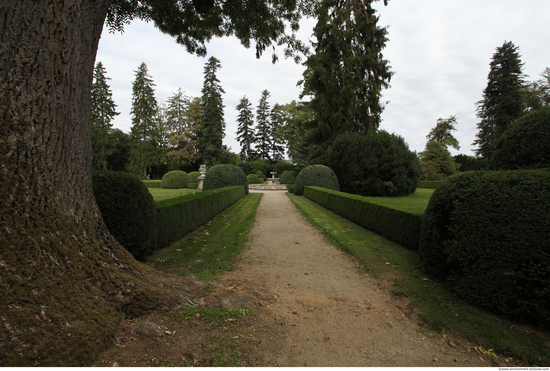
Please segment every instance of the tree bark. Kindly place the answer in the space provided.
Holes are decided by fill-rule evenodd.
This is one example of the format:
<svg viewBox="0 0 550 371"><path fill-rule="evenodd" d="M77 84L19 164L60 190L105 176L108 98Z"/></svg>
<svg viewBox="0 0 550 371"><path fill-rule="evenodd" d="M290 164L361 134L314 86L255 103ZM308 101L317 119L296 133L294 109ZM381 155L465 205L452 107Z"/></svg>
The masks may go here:
<svg viewBox="0 0 550 371"><path fill-rule="evenodd" d="M0 308L0 365L5 366L78 366L88 364L111 340L122 318L175 307L184 302L188 288L183 281L160 274L137 262L109 234L93 197L91 172L92 164L90 97L94 65L98 44L108 9L113 0L0 0Z"/></svg>

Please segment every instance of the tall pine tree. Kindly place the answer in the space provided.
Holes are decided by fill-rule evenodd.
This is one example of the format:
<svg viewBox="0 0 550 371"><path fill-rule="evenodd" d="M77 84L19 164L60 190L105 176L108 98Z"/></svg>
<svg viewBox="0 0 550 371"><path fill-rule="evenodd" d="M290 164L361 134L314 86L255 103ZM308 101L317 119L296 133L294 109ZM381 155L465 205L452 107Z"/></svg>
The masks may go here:
<svg viewBox="0 0 550 371"><path fill-rule="evenodd" d="M202 157L203 163L209 166L218 163L223 151L223 139L225 135L224 107L222 96L225 92L221 86L219 80L216 75L217 70L221 68L221 62L216 58L212 56L209 59L204 68L204 79L202 93L202 101L203 105L202 118L202 124L199 135L199 152Z"/></svg>
<svg viewBox="0 0 550 371"><path fill-rule="evenodd" d="M279 104L275 104L271 112L270 118L271 126L271 136L272 140L271 147L272 151L271 158L273 162L277 162L284 159L285 147L284 140L282 134L279 129L284 125L284 118Z"/></svg>
<svg viewBox="0 0 550 371"><path fill-rule="evenodd" d="M158 162L157 140L158 112L158 104L154 92L155 85L150 75L146 64L142 63L135 72L135 79L133 83L132 108L131 112L133 125L131 129L132 145L130 169L137 175L147 177L147 171L150 167Z"/></svg>
<svg viewBox="0 0 550 371"><path fill-rule="evenodd" d="M271 117L271 111L268 99L270 96L269 90L263 90L256 111L256 150L259 157L269 161L271 158L272 135L270 115Z"/></svg>
<svg viewBox="0 0 550 371"><path fill-rule="evenodd" d="M112 152L109 142L109 133L112 126L112 120L120 113L116 111L116 105L114 102L108 81L110 78L106 77L106 70L101 62L98 61L94 69L93 82L91 92L91 111L93 162L94 167L107 169L107 158Z"/></svg>
<svg viewBox="0 0 550 371"><path fill-rule="evenodd" d="M477 125L479 131L473 144L477 146L476 154L480 155L484 158L490 159L493 151L493 143L504 131L510 122L524 114L523 92L524 84L524 76L522 72L523 64L517 47L511 42L505 42L502 46L497 48L491 61L487 87L483 91L483 99L476 103L478 118L482 119Z"/></svg>
<svg viewBox="0 0 550 371"><path fill-rule="evenodd" d="M387 41L387 29L377 25L379 19L371 6L372 0L323 0L317 11L319 19L313 31L318 42L314 42L315 52L305 63L306 69L304 73L302 97L306 95L312 96L311 107L315 114L314 118L308 125L315 147L311 155L313 162L327 163L326 152L338 134L346 132L357 132L364 134L379 127L383 105L380 101L383 88L388 88L392 74L388 61L383 59L382 52Z"/></svg>
<svg viewBox="0 0 550 371"><path fill-rule="evenodd" d="M251 106L251 103L245 95L240 101L236 108L239 113L237 117L238 128L237 133L237 139L241 147L240 158L244 161L254 158L254 151L253 146L255 142L254 127L254 117Z"/></svg>

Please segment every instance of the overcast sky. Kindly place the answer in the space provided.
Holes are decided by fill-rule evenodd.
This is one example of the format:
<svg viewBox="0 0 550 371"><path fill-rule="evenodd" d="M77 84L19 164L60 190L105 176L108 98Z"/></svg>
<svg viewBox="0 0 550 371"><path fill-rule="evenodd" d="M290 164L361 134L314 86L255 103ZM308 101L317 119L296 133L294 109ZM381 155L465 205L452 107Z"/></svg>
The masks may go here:
<svg viewBox="0 0 550 371"><path fill-rule="evenodd" d="M383 114L380 128L403 136L411 149L419 152L424 150L427 135L438 119L456 115L458 126L454 134L461 146L460 151L450 150L454 154L463 153L472 155L477 123L475 103L482 98L482 90L486 87L490 61L496 49L506 41L511 41L518 47L529 81L537 80L550 62L550 0L390 0L386 8L381 1L374 5L380 15L379 26L389 26L389 40L383 53L395 74L392 78L391 88L384 91L383 101L389 101ZM254 47L245 50L235 38L215 39L208 45L208 57L200 58L189 54L169 36L162 34L151 24L135 21L125 28L124 34L111 34L105 28L99 46L97 60L104 64L117 108L122 113L113 120L114 126L128 133L131 127L131 107L132 85L137 67L145 61L156 87L155 93L158 101L163 102L180 88L189 96L201 96L204 66L210 56L218 57L222 67L217 74L225 93L224 97L226 128L225 142L236 154L241 151L236 138L236 105L245 94L256 109L262 90L267 89L271 94L269 105L289 103L299 99L300 89L296 84L302 77L304 67L282 57L282 50L279 50L280 61L272 65L269 49L263 58L256 60ZM306 20L299 34L303 40L310 39L315 20Z"/></svg>

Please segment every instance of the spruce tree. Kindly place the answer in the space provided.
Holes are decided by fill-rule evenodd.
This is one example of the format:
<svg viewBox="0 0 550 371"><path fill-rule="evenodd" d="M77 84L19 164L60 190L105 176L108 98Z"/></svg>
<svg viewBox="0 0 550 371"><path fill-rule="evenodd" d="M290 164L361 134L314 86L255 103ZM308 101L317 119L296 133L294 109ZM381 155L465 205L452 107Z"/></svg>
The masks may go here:
<svg viewBox="0 0 550 371"><path fill-rule="evenodd" d="M473 144L477 146L476 154L488 159L492 157L494 141L500 137L507 127L509 123L523 115L524 111L523 95L524 81L524 76L522 72L523 64L520 57L519 50L512 42L505 42L502 46L497 48L492 58L487 86L483 91L483 99L476 103L478 118L482 119L477 125L479 131Z"/></svg>
<svg viewBox="0 0 550 371"><path fill-rule="evenodd" d="M131 129L132 144L130 168L137 175L147 176L147 170L158 161L158 153L157 148L158 140L157 136L158 120L158 104L154 92L155 85L150 75L146 64L142 63L135 72L135 79L133 83L132 108L131 112L133 125Z"/></svg>
<svg viewBox="0 0 550 371"><path fill-rule="evenodd" d="M383 105L380 101L383 88L388 88L392 74L388 61L383 59L382 52L387 41L387 29L377 25L379 19L371 5L372 0L363 1L355 0L323 0L317 11L319 19L313 31L317 41L313 43L316 52L305 61L306 69L304 73L302 97L306 95L312 96L311 107L315 114L314 118L308 125L314 143L316 147L311 155L314 162L327 163L326 152L338 134L346 132L357 132L364 135L368 132L377 129L381 120Z"/></svg>
<svg viewBox="0 0 550 371"><path fill-rule="evenodd" d="M277 162L284 159L285 148L285 144L282 135L279 130L283 125L283 117L281 111L281 107L279 104L275 104L271 112L270 118L271 126L271 136L272 140L271 147L272 151L271 158L273 162Z"/></svg>
<svg viewBox="0 0 550 371"><path fill-rule="evenodd" d="M223 151L223 139L225 135L224 107L222 96L225 92L221 86L219 80L216 75L217 70L221 68L221 62L216 58L212 56L209 59L204 68L204 79L202 91L202 101L203 105L202 118L202 124L199 135L199 151L204 163L208 166L218 163Z"/></svg>
<svg viewBox="0 0 550 371"><path fill-rule="evenodd" d="M237 135L237 139L241 147L241 151L240 154L241 160L246 161L254 157L254 151L253 146L255 142L254 129L254 116L251 107L251 103L245 95L240 101L236 108L239 113L237 119L238 126Z"/></svg>
<svg viewBox="0 0 550 371"><path fill-rule="evenodd" d="M91 93L91 110L92 132L93 166L99 168L107 169L107 159L111 152L108 135L112 126L112 119L121 113L116 112L116 105L113 99L109 84L106 82L111 79L106 76L106 70L101 62L97 62L94 71L93 81Z"/></svg>
<svg viewBox="0 0 550 371"><path fill-rule="evenodd" d="M256 111L256 124L257 122L256 131L256 150L259 157L269 161L271 158L272 135L270 115L271 111L268 99L270 96L269 90L263 90Z"/></svg>

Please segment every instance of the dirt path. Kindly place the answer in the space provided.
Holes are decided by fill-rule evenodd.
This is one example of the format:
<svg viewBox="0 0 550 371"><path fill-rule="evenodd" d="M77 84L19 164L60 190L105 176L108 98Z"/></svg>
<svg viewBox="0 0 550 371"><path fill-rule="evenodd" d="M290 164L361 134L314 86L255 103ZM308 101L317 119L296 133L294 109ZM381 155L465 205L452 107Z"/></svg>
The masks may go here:
<svg viewBox="0 0 550 371"><path fill-rule="evenodd" d="M243 259L233 271L224 275L221 280L252 280L257 284L264 286L277 295L280 305L268 306L265 315L272 317L274 322L280 322L284 335L278 341L278 349L267 349L262 356L271 364L285 366L491 366L487 361L482 361L475 352L467 351L467 343L453 348L439 333L422 332L416 320L408 318L397 306L404 305L391 295L391 284L372 278L356 268L352 257L329 243L317 229L305 221L284 192L266 192L262 198Z"/></svg>
<svg viewBox="0 0 550 371"><path fill-rule="evenodd" d="M376 366L380 367L399 366L405 367L448 366L496 366L489 357L482 357L470 348L476 346L451 334L452 342L435 332L424 330L416 314L411 314L404 299L392 296L392 284L369 276L357 268L351 256L327 242L322 234L305 220L283 191L267 191L262 197L246 248L234 269L218 277L217 282L208 283L191 279L189 297L197 299L202 307L217 307L226 310L248 307L252 309L252 318L209 324L201 319L175 320L168 314L158 314L130 321L119 335L117 344L102 355L94 366L139 366L154 365L199 366L203 365L300 366ZM153 322L162 326L161 335L145 335L133 330L131 325L136 322Z"/></svg>

